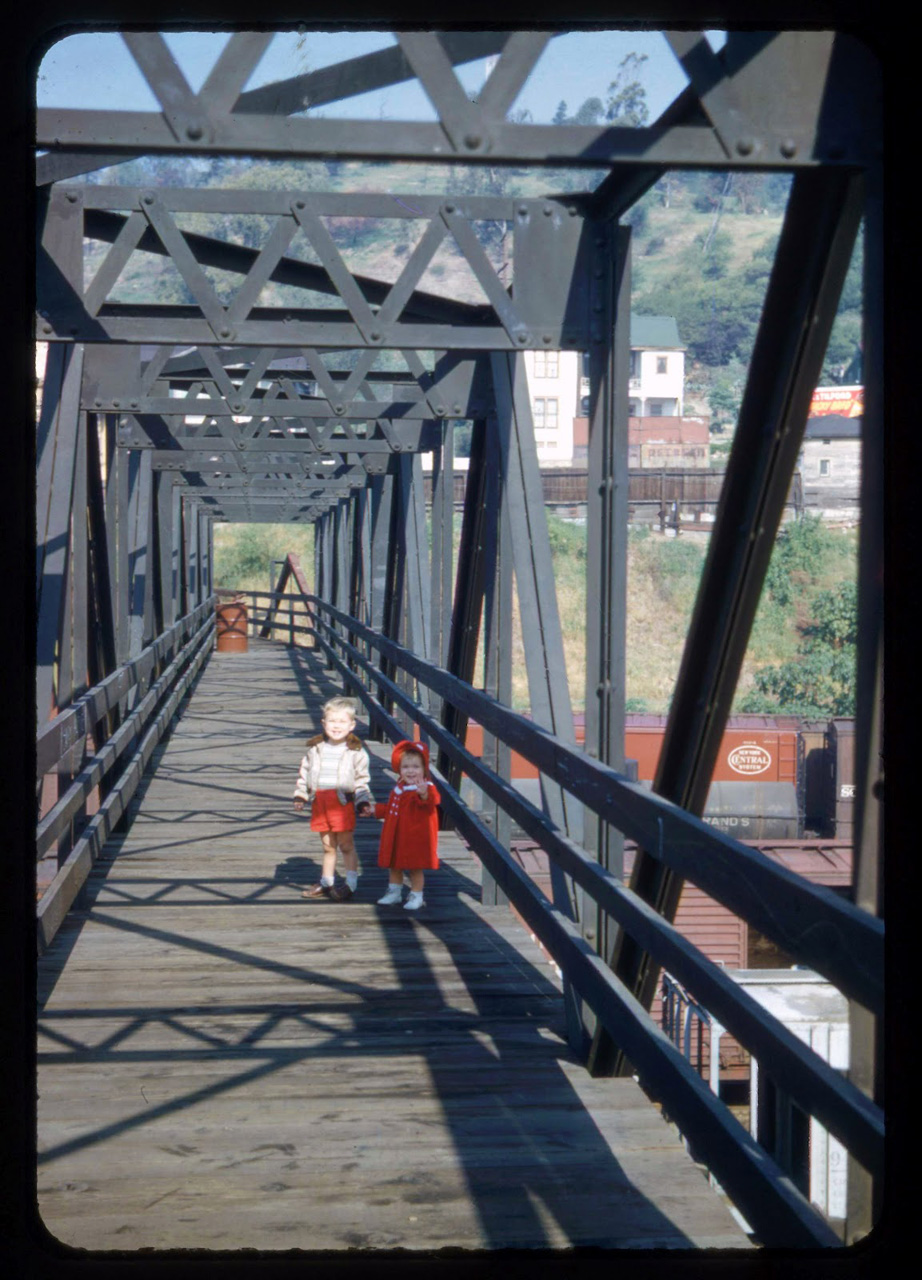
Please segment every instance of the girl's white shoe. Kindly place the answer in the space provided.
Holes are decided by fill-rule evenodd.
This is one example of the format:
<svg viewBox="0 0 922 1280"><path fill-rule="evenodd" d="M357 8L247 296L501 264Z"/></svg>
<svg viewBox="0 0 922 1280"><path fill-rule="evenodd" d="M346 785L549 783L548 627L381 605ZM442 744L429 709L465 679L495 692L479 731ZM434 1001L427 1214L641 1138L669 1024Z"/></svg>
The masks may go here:
<svg viewBox="0 0 922 1280"><path fill-rule="evenodd" d="M401 901L403 885L397 884L391 884L384 896L378 900L378 905L395 905Z"/></svg>
<svg viewBox="0 0 922 1280"><path fill-rule="evenodd" d="M409 910L417 910L424 905L423 895L422 892L415 892L411 891L404 905L404 909Z"/></svg>

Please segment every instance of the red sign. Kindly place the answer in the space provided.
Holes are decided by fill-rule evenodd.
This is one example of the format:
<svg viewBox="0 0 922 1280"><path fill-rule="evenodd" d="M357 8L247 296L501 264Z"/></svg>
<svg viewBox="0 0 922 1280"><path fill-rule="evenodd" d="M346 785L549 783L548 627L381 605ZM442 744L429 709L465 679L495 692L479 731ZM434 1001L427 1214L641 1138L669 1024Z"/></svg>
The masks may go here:
<svg viewBox="0 0 922 1280"><path fill-rule="evenodd" d="M847 418L861 417L863 413L863 386L841 386L835 387L816 388L811 401L809 416L814 417L830 415L837 415Z"/></svg>

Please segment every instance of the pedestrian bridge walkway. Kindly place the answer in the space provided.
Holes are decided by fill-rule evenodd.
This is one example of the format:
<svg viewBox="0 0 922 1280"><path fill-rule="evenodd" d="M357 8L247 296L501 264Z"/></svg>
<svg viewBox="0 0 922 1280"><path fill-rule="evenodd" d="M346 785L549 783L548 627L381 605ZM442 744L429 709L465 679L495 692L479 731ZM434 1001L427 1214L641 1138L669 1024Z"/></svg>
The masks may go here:
<svg viewBox="0 0 922 1280"><path fill-rule="evenodd" d="M415 914L376 905L387 877L376 865L377 822L360 821L356 840L362 871L356 896L348 903L305 902L300 891L319 876L319 841L290 803L304 739L317 728L321 701L339 690L311 651L252 639L247 654L213 654L134 802L129 832L110 839L87 884L81 908L71 912L39 963L38 1122L38 1205L47 1229L63 1244L89 1249L332 1250L551 1248L749 1248L748 1238L671 1126L631 1078L591 1078L567 1046L559 978L543 952L507 908L480 905L479 864L455 834L441 834L442 869L427 878L425 909ZM391 784L388 745L369 742L374 792L383 799Z"/></svg>

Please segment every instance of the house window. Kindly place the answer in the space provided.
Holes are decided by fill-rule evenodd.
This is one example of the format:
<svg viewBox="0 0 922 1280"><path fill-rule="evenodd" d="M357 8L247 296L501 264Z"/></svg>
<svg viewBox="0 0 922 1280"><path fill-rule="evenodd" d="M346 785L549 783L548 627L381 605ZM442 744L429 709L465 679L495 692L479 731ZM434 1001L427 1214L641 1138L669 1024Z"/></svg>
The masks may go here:
<svg viewBox="0 0 922 1280"><path fill-rule="evenodd" d="M819 459L819 474L822 476L827 476L831 474L831 459L825 458Z"/></svg>
<svg viewBox="0 0 922 1280"><path fill-rule="evenodd" d="M534 425L536 431L556 431L558 423L558 398L546 397L537 397L534 401Z"/></svg>
<svg viewBox="0 0 922 1280"><path fill-rule="evenodd" d="M629 377L633 379L640 377L640 351L632 350L630 354L630 360Z"/></svg>
<svg viewBox="0 0 922 1280"><path fill-rule="evenodd" d="M650 402L649 407L649 412L650 416L663 416L663 406L662 402Z"/></svg>
<svg viewBox="0 0 922 1280"><path fill-rule="evenodd" d="M667 356L657 356L657 374L667 374Z"/></svg>
<svg viewBox="0 0 922 1280"><path fill-rule="evenodd" d="M559 353L555 351L546 351L542 350L534 352L534 376L545 378L558 378L558 361Z"/></svg>

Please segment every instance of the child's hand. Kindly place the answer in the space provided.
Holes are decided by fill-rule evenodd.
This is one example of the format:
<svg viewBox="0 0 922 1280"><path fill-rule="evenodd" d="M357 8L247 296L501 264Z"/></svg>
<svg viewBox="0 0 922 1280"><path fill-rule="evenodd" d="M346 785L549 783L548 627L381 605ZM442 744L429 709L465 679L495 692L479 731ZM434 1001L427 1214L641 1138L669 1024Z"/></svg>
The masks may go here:
<svg viewBox="0 0 922 1280"><path fill-rule="evenodd" d="M300 812L304 809L305 805L305 801L301 798L295 798L293 802L293 806L295 811Z"/></svg>
<svg viewBox="0 0 922 1280"><path fill-rule="evenodd" d="M371 804L367 802L363 802L362 804L358 805L356 810L357 816L362 818L370 816L373 814L373 808Z"/></svg>
<svg viewBox="0 0 922 1280"><path fill-rule="evenodd" d="M420 798L424 800L427 798L428 792L428 783L424 780L418 784L417 790Z"/></svg>

